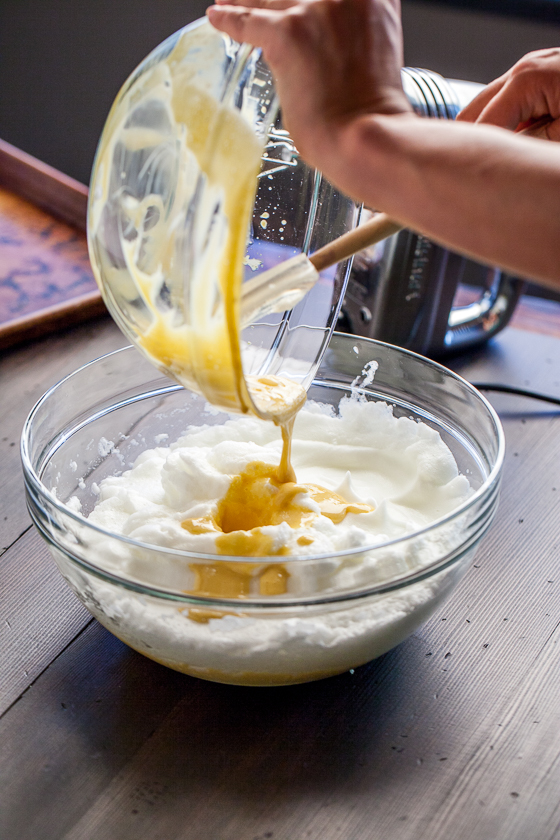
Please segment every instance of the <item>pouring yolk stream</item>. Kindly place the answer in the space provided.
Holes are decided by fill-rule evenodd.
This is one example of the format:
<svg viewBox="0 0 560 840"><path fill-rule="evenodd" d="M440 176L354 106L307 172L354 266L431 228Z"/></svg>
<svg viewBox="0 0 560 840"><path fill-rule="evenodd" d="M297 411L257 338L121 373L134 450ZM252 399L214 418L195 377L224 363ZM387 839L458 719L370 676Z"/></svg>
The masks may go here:
<svg viewBox="0 0 560 840"><path fill-rule="evenodd" d="M271 420L281 427L284 444L279 475L283 481L296 481L290 458L291 431L294 417L305 401L307 392L298 384L280 376L244 377L240 341L240 300L247 232L250 223L262 153L263 143L239 111L215 98L194 84L190 74L180 69L183 46L180 41L167 60L171 83L168 104L175 125L182 127L183 160L179 169L175 208L182 213L187 188L181 179L189 161L195 158L201 186L201 218L210 222L203 235L210 242L205 249L198 243L200 260L194 261L183 301L185 320L177 325L173 312L162 311L157 302L162 276L173 273L174 249L159 241L156 249L162 257L159 270L150 275L138 269L142 236L130 240L121 234L121 247L131 274L151 316L151 323L137 338L138 343L153 361L183 384L203 393L210 402L227 411L253 412L262 418ZM182 220L171 213L160 233L171 241ZM144 205L136 208L135 226L141 228ZM141 204L154 206L152 196Z"/></svg>
<svg viewBox="0 0 560 840"><path fill-rule="evenodd" d="M198 86L192 69L182 64L186 45L181 39L164 63L154 68L155 77L143 88L130 88L129 97L139 103L157 97L165 106L173 129L172 148L180 150L172 202L166 207L156 188L140 201L130 193L119 199L121 216L119 236L124 269L111 268L114 288L102 289L108 297L131 281L148 317L144 326L125 327L156 366L226 411L251 412L281 427L283 447L278 467L256 461L235 477L213 516L183 521L183 527L194 534L215 532L216 552L227 556L272 557L286 554L286 549L277 549L265 526L286 522L293 529L318 517L317 508L334 522L341 522L347 514L371 511L370 505L349 503L337 494L316 485L298 485L291 461L291 442L295 416L307 398L303 386L282 376L244 376L240 340L240 301L246 244L264 143L239 111ZM217 564L193 563L196 581L192 592L203 596L244 598L256 584L262 595L284 594L289 574L281 564L224 562ZM154 130L138 127L129 119L118 132L115 124L99 156L108 173L119 142L132 155L139 150L155 161L166 141ZM185 249L186 208L196 206L196 210ZM162 304L163 289L171 298L172 306ZM301 535L301 545L311 545L313 537ZM105 177L104 192L110 192L110 177ZM189 265L181 265L184 253L189 254ZM315 502L315 510L305 505L306 498ZM91 217L96 218L95 200Z"/></svg>
<svg viewBox="0 0 560 840"><path fill-rule="evenodd" d="M250 223L262 153L263 143L239 112L209 95L175 72L171 102L175 123L184 126L185 153L194 155L204 187L202 194L208 194L209 214L219 206L221 211L212 217L207 235L209 243L191 274L185 293L186 323L176 326L171 313L162 313L156 304L154 280L138 271L136 255L130 251L138 246L122 240L123 251L152 317L151 325L139 338L139 343L152 359L182 383L199 391L212 403L226 410L252 412L285 428L306 400L305 390L292 380L273 376L244 378L240 342L240 301L247 233ZM284 433L286 440L283 463L285 475L293 479L293 472L289 463L289 433ZM169 219L165 228L174 228L174 219ZM173 66L173 54L169 60Z"/></svg>

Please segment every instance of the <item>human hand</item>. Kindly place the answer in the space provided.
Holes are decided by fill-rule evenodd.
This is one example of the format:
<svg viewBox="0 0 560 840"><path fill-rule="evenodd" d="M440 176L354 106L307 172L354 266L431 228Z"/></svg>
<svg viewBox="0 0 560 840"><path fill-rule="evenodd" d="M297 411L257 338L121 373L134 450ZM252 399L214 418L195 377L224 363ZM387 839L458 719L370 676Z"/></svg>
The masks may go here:
<svg viewBox="0 0 560 840"><path fill-rule="evenodd" d="M326 147L333 154L339 132L355 118L369 113L390 114L412 111L401 86L402 42L399 0L217 0L217 4L208 10L209 21L217 28L237 40L260 48L274 75L285 124L304 158L321 168Z"/></svg>
<svg viewBox="0 0 560 840"><path fill-rule="evenodd" d="M525 56L503 75L491 83L458 115L457 119L470 122L488 123L533 136L560 142L560 47L532 52Z"/></svg>

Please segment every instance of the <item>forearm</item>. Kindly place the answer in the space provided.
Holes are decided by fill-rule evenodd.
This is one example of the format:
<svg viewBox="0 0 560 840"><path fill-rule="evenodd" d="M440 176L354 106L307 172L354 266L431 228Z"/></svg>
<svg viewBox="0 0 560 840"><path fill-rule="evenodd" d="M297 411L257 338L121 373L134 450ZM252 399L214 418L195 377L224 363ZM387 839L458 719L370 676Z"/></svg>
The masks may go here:
<svg viewBox="0 0 560 840"><path fill-rule="evenodd" d="M482 120L495 119L504 129L482 124L422 119L412 114L401 85L402 38L398 0L217 0L219 5L207 10L212 23L236 39L260 46L275 76L286 125L303 158L319 169L343 191L441 243L556 288L560 288L560 145L517 135L504 128L518 128L545 114L553 119L544 135L554 140L560 133L560 53L555 50L531 55L486 89L463 117Z"/></svg>
<svg viewBox="0 0 560 840"><path fill-rule="evenodd" d="M358 200L387 213L400 222L450 247L555 288L560 288L560 145L522 137L495 127L421 119L406 114L397 116L367 115L354 119L307 150L307 157L343 190Z"/></svg>

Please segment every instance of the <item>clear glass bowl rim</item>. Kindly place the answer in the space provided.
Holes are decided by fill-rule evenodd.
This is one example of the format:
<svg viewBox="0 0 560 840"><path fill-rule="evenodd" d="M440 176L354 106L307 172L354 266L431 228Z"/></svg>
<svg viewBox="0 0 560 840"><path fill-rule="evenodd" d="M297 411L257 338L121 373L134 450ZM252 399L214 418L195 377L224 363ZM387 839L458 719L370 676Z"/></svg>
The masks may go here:
<svg viewBox="0 0 560 840"><path fill-rule="evenodd" d="M274 562L272 557L251 557L207 554L156 546L131 539L95 525L65 505L44 486L32 464L28 446L35 416L64 383L102 361L125 352L137 352L132 344L87 362L60 380L45 392L32 408L23 426L20 449L26 490L39 506L42 498L64 516L74 520L81 527L135 548L192 561L218 563L253 563L258 564ZM293 555L281 558L282 565L320 562L384 549L420 538L465 514L485 498L491 498L498 488L505 454L505 436L498 415L487 399L468 381L439 363L406 349L380 341L360 338L360 342L384 347L414 358L454 379L461 384L479 400L490 416L496 434L497 450L494 465L481 486L460 506L420 530L380 543L318 555ZM75 563L102 579L139 593L169 600L239 607L240 603L250 606L301 606L306 600L294 602L264 599L245 601L211 598L186 594L120 576L71 553L53 539L52 534L31 514L34 522L45 539ZM415 571L369 587L356 593L340 592L330 596L321 597L321 603L351 599L396 590L425 579L453 564L482 536L479 528L466 542L462 543L448 554ZM170 390L180 390L181 386L170 381ZM313 384L328 385L328 381L314 379ZM333 336L356 339L346 334L333 333ZM309 604L318 604L317 599L311 599Z"/></svg>

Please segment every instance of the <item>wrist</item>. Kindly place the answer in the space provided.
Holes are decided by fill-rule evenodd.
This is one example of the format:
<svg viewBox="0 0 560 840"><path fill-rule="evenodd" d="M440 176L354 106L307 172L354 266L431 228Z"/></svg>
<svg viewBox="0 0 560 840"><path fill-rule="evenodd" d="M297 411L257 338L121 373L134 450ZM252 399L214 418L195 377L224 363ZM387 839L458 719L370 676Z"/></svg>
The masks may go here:
<svg viewBox="0 0 560 840"><path fill-rule="evenodd" d="M402 198L399 194L409 179L414 177L414 168L409 146L422 120L411 110L385 113L364 114L346 122L340 122L327 133L321 146L317 147L317 159L315 163L334 184L357 201L366 203L370 206L395 214L402 203Z"/></svg>

